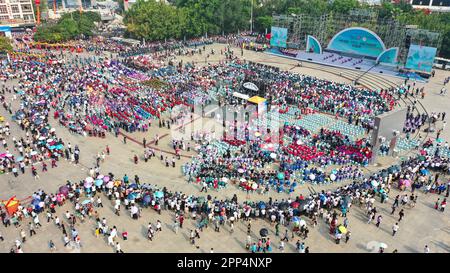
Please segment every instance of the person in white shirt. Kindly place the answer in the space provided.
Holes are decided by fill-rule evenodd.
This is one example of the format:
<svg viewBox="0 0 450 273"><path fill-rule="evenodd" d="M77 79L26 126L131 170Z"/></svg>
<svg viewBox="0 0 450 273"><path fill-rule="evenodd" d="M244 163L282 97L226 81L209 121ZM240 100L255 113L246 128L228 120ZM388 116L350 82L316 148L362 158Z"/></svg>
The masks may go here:
<svg viewBox="0 0 450 273"><path fill-rule="evenodd" d="M156 227L156 232L161 231L162 231L162 226L160 220L157 220Z"/></svg>
<svg viewBox="0 0 450 273"><path fill-rule="evenodd" d="M392 236L394 236L399 229L399 227L398 223L395 223L392 228L393 231Z"/></svg>
<svg viewBox="0 0 450 273"><path fill-rule="evenodd" d="M107 237L108 243L108 247L110 245L114 245L113 239L113 235L112 237L111 235Z"/></svg>
<svg viewBox="0 0 450 273"><path fill-rule="evenodd" d="M427 244L426 246L425 244L424 253L430 253L430 249Z"/></svg>
<svg viewBox="0 0 450 273"><path fill-rule="evenodd" d="M116 249L116 253L123 253L123 250L122 252L121 247L119 243L120 242L117 242L115 247Z"/></svg>
<svg viewBox="0 0 450 273"><path fill-rule="evenodd" d="M68 236L66 236L68 235L64 236L64 244L65 242L64 247L66 247L70 242L70 240Z"/></svg>

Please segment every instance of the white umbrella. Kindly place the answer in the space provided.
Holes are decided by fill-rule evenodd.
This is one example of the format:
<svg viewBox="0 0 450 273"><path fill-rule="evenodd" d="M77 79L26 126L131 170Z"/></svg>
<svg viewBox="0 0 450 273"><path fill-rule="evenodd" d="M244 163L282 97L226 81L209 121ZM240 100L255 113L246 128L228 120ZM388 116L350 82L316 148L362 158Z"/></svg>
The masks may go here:
<svg viewBox="0 0 450 273"><path fill-rule="evenodd" d="M271 153L270 156L273 160L274 159L277 157L276 153Z"/></svg>
<svg viewBox="0 0 450 273"><path fill-rule="evenodd" d="M310 174L309 176L310 180L315 180L316 176L314 174Z"/></svg>
<svg viewBox="0 0 450 273"><path fill-rule="evenodd" d="M48 143L52 142L54 140L52 139L48 139L47 142Z"/></svg>
<svg viewBox="0 0 450 273"><path fill-rule="evenodd" d="M30 155L32 155L32 156L37 154L37 152L36 151L32 151L31 150Z"/></svg>
<svg viewBox="0 0 450 273"><path fill-rule="evenodd" d="M240 178L241 183L242 182L245 182L247 180L244 178Z"/></svg>
<svg viewBox="0 0 450 273"><path fill-rule="evenodd" d="M110 189L114 187L114 185L113 181L109 181L106 185L107 188Z"/></svg>
<svg viewBox="0 0 450 273"><path fill-rule="evenodd" d="M306 225L306 223L302 218L299 222L299 225L302 226Z"/></svg>
<svg viewBox="0 0 450 273"><path fill-rule="evenodd" d="M238 173L243 173L246 171L244 169L240 168L238 169Z"/></svg>
<svg viewBox="0 0 450 273"><path fill-rule="evenodd" d="M252 183L252 189L255 190L259 187L258 186L255 182L253 185Z"/></svg>
<svg viewBox="0 0 450 273"><path fill-rule="evenodd" d="M335 174L331 174L330 177L331 180L334 181L336 180L336 175Z"/></svg>
<svg viewBox="0 0 450 273"><path fill-rule="evenodd" d="M98 179L103 179L104 177L105 176L100 174L97 178Z"/></svg>
<svg viewBox="0 0 450 273"><path fill-rule="evenodd" d="M93 183L94 179L92 177L88 177L84 180L88 183Z"/></svg>
<svg viewBox="0 0 450 273"><path fill-rule="evenodd" d="M380 242L379 244L379 248L387 249L386 248L388 247L387 244Z"/></svg>

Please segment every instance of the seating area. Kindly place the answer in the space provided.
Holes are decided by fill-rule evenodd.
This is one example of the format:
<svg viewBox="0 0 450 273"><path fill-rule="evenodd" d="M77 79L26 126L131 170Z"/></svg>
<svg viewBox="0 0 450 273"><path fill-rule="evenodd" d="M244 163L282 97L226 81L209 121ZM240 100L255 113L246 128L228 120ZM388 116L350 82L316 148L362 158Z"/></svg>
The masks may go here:
<svg viewBox="0 0 450 273"><path fill-rule="evenodd" d="M359 126L352 125L345 122L339 120L334 123L330 126L329 125L328 130L334 131L338 131L342 134L346 136L351 140L355 141L362 137L365 133L365 129Z"/></svg>
<svg viewBox="0 0 450 273"><path fill-rule="evenodd" d="M450 148L443 147L439 147L439 149L437 153L437 155L441 157L450 158ZM434 155L436 152L437 147L436 146L432 146L424 149L427 153L427 154Z"/></svg>
<svg viewBox="0 0 450 273"><path fill-rule="evenodd" d="M321 127L323 127L327 126L333 122L334 122L333 118L330 117L322 114L314 114L312 115L308 115L302 118L302 119L297 120L292 124L295 125L300 126L308 130L313 133L319 131Z"/></svg>
<svg viewBox="0 0 450 273"><path fill-rule="evenodd" d="M230 144L223 141L214 141L214 142L210 144L217 149L218 153L222 155L225 154L227 150L230 150L232 152L238 149L238 147L236 146L230 145Z"/></svg>
<svg viewBox="0 0 450 273"><path fill-rule="evenodd" d="M420 145L420 141L414 139L400 138L397 141L397 142L396 146L394 150L398 152L404 152L409 151L416 148Z"/></svg>

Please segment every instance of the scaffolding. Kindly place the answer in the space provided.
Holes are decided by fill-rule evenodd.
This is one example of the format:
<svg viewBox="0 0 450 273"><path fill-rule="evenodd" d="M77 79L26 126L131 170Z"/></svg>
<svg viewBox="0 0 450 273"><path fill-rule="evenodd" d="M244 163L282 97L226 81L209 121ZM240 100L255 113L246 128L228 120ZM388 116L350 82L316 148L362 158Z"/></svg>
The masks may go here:
<svg viewBox="0 0 450 273"><path fill-rule="evenodd" d="M386 48L395 47L399 47L399 54L398 59L401 64L405 62L409 48L409 43L407 43L407 35L411 44L418 44L426 46L436 47L439 54L439 49L442 42L442 34L421 29L411 29L396 20L390 19L380 19L377 13L360 10L353 10L347 15L330 13L319 16L312 16L307 14L277 15L273 15L273 26L280 27L288 29L287 48L306 49L306 39L307 35L311 35L318 39L322 46L326 48L331 39L339 32L344 29L351 27L361 27L366 28L376 33L384 43Z"/></svg>

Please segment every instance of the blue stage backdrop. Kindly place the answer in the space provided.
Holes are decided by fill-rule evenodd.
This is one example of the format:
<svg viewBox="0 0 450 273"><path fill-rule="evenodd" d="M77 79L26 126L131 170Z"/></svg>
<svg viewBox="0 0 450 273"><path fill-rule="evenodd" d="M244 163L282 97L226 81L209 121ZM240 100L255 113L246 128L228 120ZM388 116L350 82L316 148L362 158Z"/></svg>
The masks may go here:
<svg viewBox="0 0 450 273"><path fill-rule="evenodd" d="M432 67L437 50L437 48L417 45L411 44L409 50L407 60L405 66L406 68L418 71L421 71L431 73Z"/></svg>
<svg viewBox="0 0 450 273"><path fill-rule="evenodd" d="M345 29L336 34L329 43L327 48L331 50L340 52L344 53L348 53L375 58L376 58L386 49L384 44L380 37L373 32L367 29L358 27L354 27Z"/></svg>
<svg viewBox="0 0 450 273"><path fill-rule="evenodd" d="M398 58L398 52L399 48L398 47L394 47L388 49L383 52L378 56L377 61L378 62L385 65L396 66L398 63L397 56Z"/></svg>
<svg viewBox="0 0 450 273"><path fill-rule="evenodd" d="M320 44L318 40L314 37L310 35L307 36L307 41L306 52L310 52L320 54L322 54L322 49Z"/></svg>
<svg viewBox="0 0 450 273"><path fill-rule="evenodd" d="M287 30L286 28L272 27L271 30L271 37L270 42L271 46L286 48L287 34Z"/></svg>

